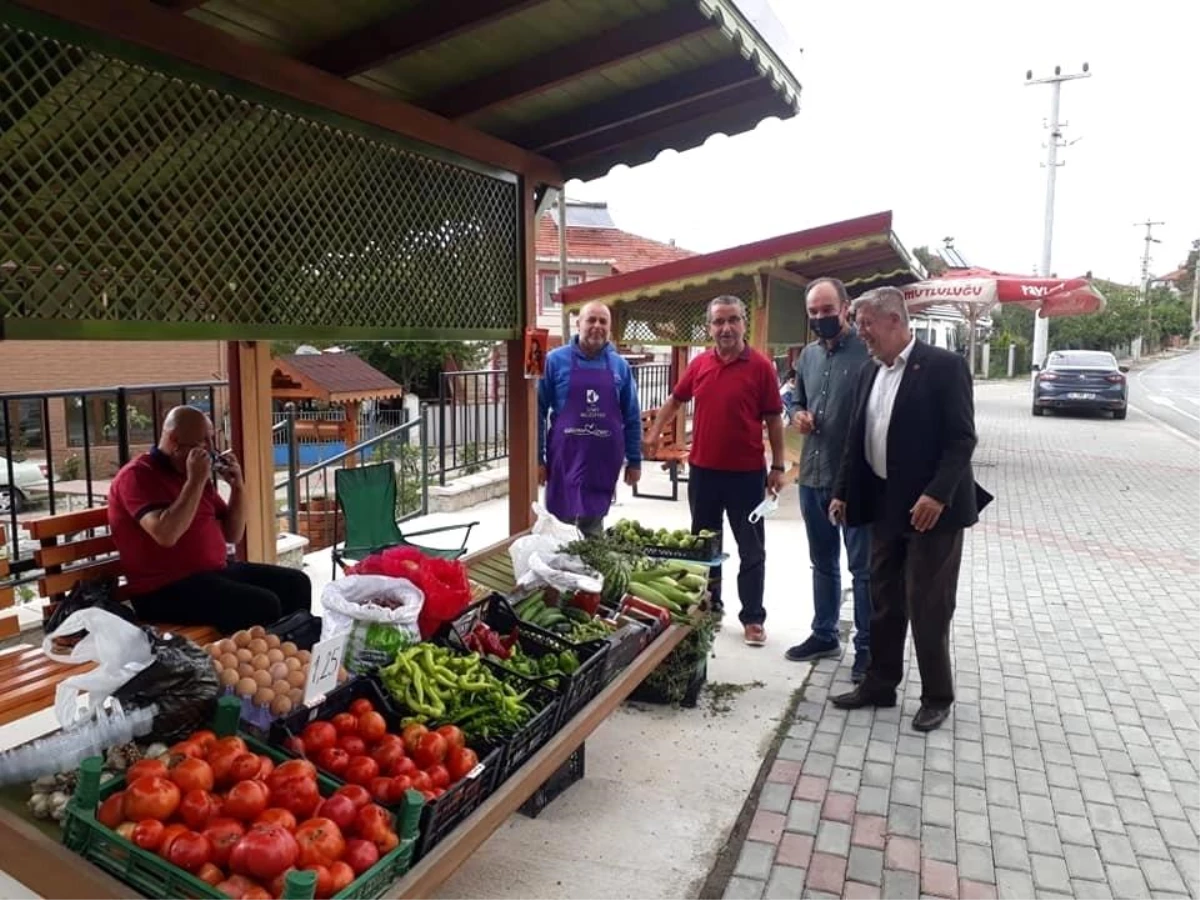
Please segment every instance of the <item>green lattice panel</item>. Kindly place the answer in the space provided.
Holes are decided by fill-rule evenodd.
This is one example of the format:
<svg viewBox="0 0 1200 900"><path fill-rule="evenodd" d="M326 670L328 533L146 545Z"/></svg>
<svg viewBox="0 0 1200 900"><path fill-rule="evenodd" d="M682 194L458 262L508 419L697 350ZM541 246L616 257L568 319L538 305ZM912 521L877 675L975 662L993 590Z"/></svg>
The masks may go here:
<svg viewBox="0 0 1200 900"><path fill-rule="evenodd" d="M0 316L12 334L21 322L73 323L79 335L150 336L163 325L175 336L349 335L426 337L512 334L518 327L520 272L519 192L515 178L428 156L384 134L267 106L211 86L4 23L0 30L0 224Z"/></svg>
<svg viewBox="0 0 1200 900"><path fill-rule="evenodd" d="M740 297L746 304L751 319L753 315L752 303L753 287L741 289L695 289L685 292L618 303L618 339L622 344L643 345L704 346L711 341L708 332L706 314L708 303L714 297L724 294Z"/></svg>

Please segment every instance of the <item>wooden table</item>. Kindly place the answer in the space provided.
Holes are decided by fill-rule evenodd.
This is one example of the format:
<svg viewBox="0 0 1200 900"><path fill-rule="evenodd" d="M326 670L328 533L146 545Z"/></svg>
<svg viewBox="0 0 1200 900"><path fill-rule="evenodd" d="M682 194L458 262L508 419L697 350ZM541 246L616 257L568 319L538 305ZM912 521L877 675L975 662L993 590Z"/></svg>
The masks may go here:
<svg viewBox="0 0 1200 900"><path fill-rule="evenodd" d="M685 626L671 625L541 749L489 798L475 813L468 817L387 893L387 897L427 897L470 857L472 853L554 773L601 723L618 707L691 630ZM7 873L41 896L49 898L128 898L137 892L73 853L43 829L7 805L0 803L0 864Z"/></svg>

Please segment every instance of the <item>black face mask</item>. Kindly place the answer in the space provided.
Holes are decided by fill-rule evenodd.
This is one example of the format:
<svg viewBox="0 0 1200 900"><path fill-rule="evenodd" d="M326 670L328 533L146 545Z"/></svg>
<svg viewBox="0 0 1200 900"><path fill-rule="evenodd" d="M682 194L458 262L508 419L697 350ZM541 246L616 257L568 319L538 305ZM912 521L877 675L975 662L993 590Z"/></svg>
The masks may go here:
<svg viewBox="0 0 1200 900"><path fill-rule="evenodd" d="M842 330L842 324L838 316L829 316L825 317L812 318L809 323L811 328L821 339L830 340L838 336Z"/></svg>

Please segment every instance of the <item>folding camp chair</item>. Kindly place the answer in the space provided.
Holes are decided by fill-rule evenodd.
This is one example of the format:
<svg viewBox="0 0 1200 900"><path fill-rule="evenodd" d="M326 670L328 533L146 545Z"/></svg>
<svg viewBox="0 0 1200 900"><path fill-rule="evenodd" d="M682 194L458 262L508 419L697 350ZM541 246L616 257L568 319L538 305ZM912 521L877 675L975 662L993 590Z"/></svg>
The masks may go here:
<svg viewBox="0 0 1200 900"><path fill-rule="evenodd" d="M345 517L345 541L340 549L336 544L332 547L333 575L336 579L339 565L344 572L348 562L360 561L371 554L396 546L412 546L428 556L456 559L464 555L471 530L478 522L442 526L408 533L402 532L396 520L396 473L390 462L365 466L339 469L335 473L336 500L334 534L338 533L338 516ZM434 548L411 542L412 537L450 531L455 529L465 529L461 543L457 548Z"/></svg>

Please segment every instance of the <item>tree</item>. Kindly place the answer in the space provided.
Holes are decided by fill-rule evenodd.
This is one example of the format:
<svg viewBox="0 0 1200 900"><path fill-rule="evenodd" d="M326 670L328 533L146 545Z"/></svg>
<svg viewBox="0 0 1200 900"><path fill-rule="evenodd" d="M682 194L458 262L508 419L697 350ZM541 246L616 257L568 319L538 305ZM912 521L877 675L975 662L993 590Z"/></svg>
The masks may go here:
<svg viewBox="0 0 1200 900"><path fill-rule="evenodd" d="M1197 259L1200 251L1193 247L1188 254L1186 262L1182 266L1183 272L1183 276L1176 286L1182 296L1190 301L1192 294L1195 278Z"/></svg>
<svg viewBox="0 0 1200 900"><path fill-rule="evenodd" d="M944 274L948 267L942 258L938 255L930 250L928 246L923 245L913 248L913 254L927 272L932 277L936 277Z"/></svg>

